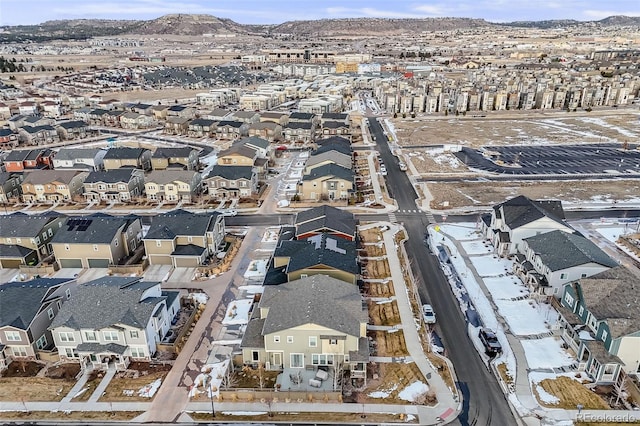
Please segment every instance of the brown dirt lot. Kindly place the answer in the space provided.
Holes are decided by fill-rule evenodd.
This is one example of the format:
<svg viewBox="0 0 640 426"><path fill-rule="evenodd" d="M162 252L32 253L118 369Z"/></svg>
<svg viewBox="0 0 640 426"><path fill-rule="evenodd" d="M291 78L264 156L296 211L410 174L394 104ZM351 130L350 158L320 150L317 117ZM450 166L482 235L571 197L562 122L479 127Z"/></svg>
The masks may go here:
<svg viewBox="0 0 640 426"><path fill-rule="evenodd" d="M540 382L540 386L548 393L557 397L561 401L556 404L549 404L541 402L536 389L533 388L534 394L542 406L554 408L573 409L579 404L583 405L585 409L594 409L603 410L610 409L609 405L598 395L580 383L568 377L561 376L555 379L546 379Z"/></svg>
<svg viewBox="0 0 640 426"><path fill-rule="evenodd" d="M106 388L105 393L99 400L101 402L109 402L124 401L128 402L139 401L149 402L153 399L140 396L137 395L138 390L145 386L150 384L158 378L164 379L170 369L170 365L162 366L155 368L149 368L148 363L133 363L129 367L127 374L121 373L121 377L115 376ZM125 396L123 390L134 390L133 396ZM137 370L138 376L134 376Z"/></svg>
<svg viewBox="0 0 640 426"><path fill-rule="evenodd" d="M601 199L609 199L621 201L637 197L638 193L638 180L625 180L621 179L613 181L592 180L525 182L450 182L428 183L427 185L433 198L429 207L436 209L460 208L472 206L490 206L502 202L507 198L522 194L533 199L560 199L568 203L577 203L591 200L596 194L602 197ZM444 205L447 201L449 206Z"/></svg>
<svg viewBox="0 0 640 426"><path fill-rule="evenodd" d="M69 413L48 411L32 411L28 412L0 412L0 420L16 420L16 419L32 421L39 420L60 420L65 421L74 420L78 421L89 420L129 421L143 413L135 411L113 411L109 412L93 411L74 411Z"/></svg>
<svg viewBox="0 0 640 426"><path fill-rule="evenodd" d="M371 297L390 297L395 295L394 287L392 281L385 283L364 283L364 294Z"/></svg>
<svg viewBox="0 0 640 426"><path fill-rule="evenodd" d="M371 260L366 262L366 266L367 278L374 279L384 279L390 277L390 270L388 261L386 260Z"/></svg>
<svg viewBox="0 0 640 426"><path fill-rule="evenodd" d="M0 401L60 401L68 393L75 383L75 380L54 379L43 377L20 377L4 378L0 378Z"/></svg>
<svg viewBox="0 0 640 426"><path fill-rule="evenodd" d="M489 145L510 145L526 143L544 144L587 143L614 141L622 142L631 138L627 132L637 132L638 112L630 109L585 112L573 112L569 113L560 111L543 113L538 111L487 114L487 117L471 117L471 113L457 117L432 116L414 119L392 119L400 146L448 144L462 144L473 147Z"/></svg>
<svg viewBox="0 0 640 426"><path fill-rule="evenodd" d="M374 379L369 382L365 391L361 392L356 400L360 403L377 403L400 404L408 404L409 402L399 398L398 394L409 385L414 382L419 381L428 383L415 363L402 364L400 363L380 363L378 371L378 379ZM436 403L435 397L431 394L417 399L427 405L432 405ZM375 391L388 392L388 396L384 398L374 398L367 395Z"/></svg>
<svg viewBox="0 0 640 426"><path fill-rule="evenodd" d="M373 336L376 343L376 355L385 357L398 356L408 356L403 330L399 330L394 332L380 331L369 331L367 335Z"/></svg>
<svg viewBox="0 0 640 426"><path fill-rule="evenodd" d="M382 233L379 228L368 228L370 229L360 230L359 233L363 243L376 243L382 241Z"/></svg>
<svg viewBox="0 0 640 426"><path fill-rule="evenodd" d="M16 360L7 366L7 368L2 373L1 377L34 377L41 369L45 367L45 364L38 362L32 361L28 361Z"/></svg>
<svg viewBox="0 0 640 426"><path fill-rule="evenodd" d="M376 325L391 326L400 324L401 320L396 301L391 301L393 302L379 304L373 301L368 301L368 311L371 324Z"/></svg>
<svg viewBox="0 0 640 426"><path fill-rule="evenodd" d="M231 413L225 414L227 412L216 412L216 421L224 420L238 422L238 421L251 422L272 422L276 421L283 422L306 422L310 423L317 422L328 423L326 422L345 423L361 423L363 422L376 424L391 423L417 423L417 417L409 422L403 414L396 414L370 413L365 415L354 413L318 412L305 412L293 413L273 412L271 418L268 414L248 415L231 415ZM194 421L211 422L211 413L196 413L190 412L189 415Z"/></svg>

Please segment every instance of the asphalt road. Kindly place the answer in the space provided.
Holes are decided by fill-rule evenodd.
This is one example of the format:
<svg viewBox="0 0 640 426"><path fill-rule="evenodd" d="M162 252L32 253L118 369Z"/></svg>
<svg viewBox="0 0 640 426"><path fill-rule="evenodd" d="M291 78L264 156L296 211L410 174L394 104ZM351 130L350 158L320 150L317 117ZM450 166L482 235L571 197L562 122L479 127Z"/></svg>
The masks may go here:
<svg viewBox="0 0 640 426"><path fill-rule="evenodd" d="M516 423L497 381L489 371L477 353L467 333L467 324L461 313L457 303L441 270L437 258L433 256L424 242L425 227L428 223L426 215L420 213L408 214L396 214L398 221L403 223L408 234L407 250L422 301L431 303L439 319L439 330L449 357L453 363L458 379L458 385L464 399L463 410L456 422L461 425L512 425ZM416 208L415 200L417 196L405 172L399 170L396 157L392 155L382 128L378 121L370 119L370 130L376 137L376 141L383 161L387 166L388 175L386 176L387 186L393 198L397 201L399 210Z"/></svg>

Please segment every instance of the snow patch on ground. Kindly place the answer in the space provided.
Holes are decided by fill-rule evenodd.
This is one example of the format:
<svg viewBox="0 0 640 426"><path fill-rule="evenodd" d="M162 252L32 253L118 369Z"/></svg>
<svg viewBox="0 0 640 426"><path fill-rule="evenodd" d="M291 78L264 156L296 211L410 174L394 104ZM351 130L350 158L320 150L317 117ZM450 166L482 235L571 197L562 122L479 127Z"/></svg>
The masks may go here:
<svg viewBox="0 0 640 426"><path fill-rule="evenodd" d="M480 237L479 230L475 223L458 223L456 224L443 224L439 225L442 233L446 234L452 238L458 241L478 240Z"/></svg>
<svg viewBox="0 0 640 426"><path fill-rule="evenodd" d="M266 229L261 241L264 242L277 242L280 230L280 228L278 227L270 227Z"/></svg>
<svg viewBox="0 0 640 426"><path fill-rule="evenodd" d="M380 390L369 393L368 396L374 398L385 398L389 397L392 392L396 390L398 385L394 383L393 387L387 390Z"/></svg>
<svg viewBox="0 0 640 426"><path fill-rule="evenodd" d="M137 394L141 397L152 398L160 387L162 380L161 378L158 378L150 384L145 386L138 390Z"/></svg>
<svg viewBox="0 0 640 426"><path fill-rule="evenodd" d="M513 275L501 277L488 277L483 279L485 285L491 294L494 300L499 299L509 300L524 296L528 296L529 292L528 290L517 277Z"/></svg>
<svg viewBox="0 0 640 426"><path fill-rule="evenodd" d="M223 325L228 325L247 324L249 320L249 314L251 307L253 304L253 299L243 299L239 300L236 300L230 303L227 308L224 319L222 322Z"/></svg>
<svg viewBox="0 0 640 426"><path fill-rule="evenodd" d="M250 262L244 275L245 278L254 278L263 277L266 275L267 263L267 259L260 259L256 260L253 260Z"/></svg>
<svg viewBox="0 0 640 426"><path fill-rule="evenodd" d="M492 277L504 275L512 271L512 266L513 262L508 259L502 258L494 254L481 256L470 256L469 259L471 261L477 272L482 277Z"/></svg>
<svg viewBox="0 0 640 426"><path fill-rule="evenodd" d="M495 302L501 315L507 322L511 331L514 335L523 336L544 334L549 332L549 324L556 321L557 314L549 304L541 304L531 299L521 300L510 300L498 299L493 302Z"/></svg>
<svg viewBox="0 0 640 426"><path fill-rule="evenodd" d="M575 363L575 359L561 347L561 341L553 337L546 337L546 338L530 340L522 340L521 343L523 347L529 368L531 369L546 368L558 368L568 366Z"/></svg>
<svg viewBox="0 0 640 426"><path fill-rule="evenodd" d="M208 299L208 296L204 293L189 293L188 298L193 300L198 303L202 304L206 304Z"/></svg>
<svg viewBox="0 0 640 426"><path fill-rule="evenodd" d="M404 389L398 394L398 397L403 400L411 402L415 402L417 398L425 393L429 390L429 386L421 381L417 381L412 383Z"/></svg>
<svg viewBox="0 0 640 426"><path fill-rule="evenodd" d="M489 243L484 241L478 240L474 240L472 241L461 241L461 244L465 252L469 255L481 255L493 252L493 246Z"/></svg>

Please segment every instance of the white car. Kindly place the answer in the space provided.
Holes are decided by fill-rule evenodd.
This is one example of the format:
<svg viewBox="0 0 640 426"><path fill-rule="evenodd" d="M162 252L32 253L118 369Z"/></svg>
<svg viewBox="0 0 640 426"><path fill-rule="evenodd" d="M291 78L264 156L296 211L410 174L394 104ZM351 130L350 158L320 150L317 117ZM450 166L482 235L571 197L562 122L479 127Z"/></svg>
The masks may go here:
<svg viewBox="0 0 640 426"><path fill-rule="evenodd" d="M435 324L436 322L436 316L431 305L429 304L424 304L422 307L422 311L424 322L427 324Z"/></svg>
<svg viewBox="0 0 640 426"><path fill-rule="evenodd" d="M224 216L235 216L237 215L237 211L234 209L226 209L224 210L220 210L220 213Z"/></svg>

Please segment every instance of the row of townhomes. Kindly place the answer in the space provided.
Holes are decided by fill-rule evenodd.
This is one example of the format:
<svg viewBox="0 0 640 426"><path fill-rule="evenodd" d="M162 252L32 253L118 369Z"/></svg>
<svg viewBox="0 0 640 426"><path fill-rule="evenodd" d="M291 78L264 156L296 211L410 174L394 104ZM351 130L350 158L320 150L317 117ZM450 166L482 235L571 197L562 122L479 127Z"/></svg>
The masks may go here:
<svg viewBox="0 0 640 426"><path fill-rule="evenodd" d="M326 205L297 213L294 226L283 226L264 281L265 287L263 295L254 307L241 344L243 360L246 365L259 366L273 370L283 370L285 378L295 384L300 369L323 370L328 377L338 380L346 369L352 379L364 379L369 358L369 347L366 335L367 312L357 283L359 271L356 250L357 230L354 214ZM308 386L320 388L325 385L316 377L309 380Z"/></svg>
<svg viewBox="0 0 640 426"><path fill-rule="evenodd" d="M630 307L629 302L640 299L640 279L635 275L612 259L597 246L574 229L566 222L561 202L553 200L531 200L521 195L494 207L492 212L482 217L483 234L494 245L496 254L514 259L513 273L520 277L532 290L532 297L547 300L555 306L559 314L559 325L555 331L575 353L578 361L578 370L585 372L597 383L621 386L627 373L635 374L640 371L638 352L640 345L640 312Z"/></svg>
<svg viewBox="0 0 640 426"><path fill-rule="evenodd" d="M137 216L111 216L100 212L86 216L67 216L53 212L29 215L20 212L0 216L0 268L19 268L23 266L53 265L57 268L109 268L115 265L139 263L144 256L148 263L187 267L195 267L205 264L224 247L225 228L223 215L217 212L207 213L195 213L177 209L154 217L151 224L144 234L141 218Z"/></svg>
<svg viewBox="0 0 640 426"><path fill-rule="evenodd" d="M158 147L153 152L147 148L115 147L104 149L78 148L62 148L58 152L48 149L13 150L6 155L3 162L5 172L0 173L0 199L6 202L49 203L77 201L115 203L146 200L152 202L175 203L182 202L191 203L211 190L205 198L224 199L250 197L258 193L258 184L265 179L270 161L274 155L274 147L266 139L251 137L239 139L228 149L219 152L216 165L202 176L198 149L186 147Z"/></svg>

